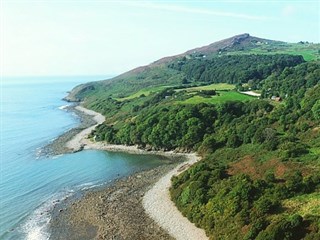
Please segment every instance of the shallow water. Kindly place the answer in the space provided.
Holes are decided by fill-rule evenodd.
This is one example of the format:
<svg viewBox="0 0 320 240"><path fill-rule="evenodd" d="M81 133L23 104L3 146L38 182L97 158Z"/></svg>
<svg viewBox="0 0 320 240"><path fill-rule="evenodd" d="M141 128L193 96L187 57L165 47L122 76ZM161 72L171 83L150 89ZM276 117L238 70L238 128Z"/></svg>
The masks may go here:
<svg viewBox="0 0 320 240"><path fill-rule="evenodd" d="M39 154L40 149L61 134L79 123L79 119L75 116L66 112L63 108L67 103L61 100L72 87L83 82L108 78L109 76L99 77L84 77L32 78L6 79L2 80L1 93L1 129L1 141L0 210L0 239L47 239L49 235L47 227L50 219L50 212L57 201L73 195L79 191L97 186L119 177L125 176L133 172L161 165L161 157L142 155L133 155L122 153L113 153L91 150L51 157L44 157Z"/></svg>

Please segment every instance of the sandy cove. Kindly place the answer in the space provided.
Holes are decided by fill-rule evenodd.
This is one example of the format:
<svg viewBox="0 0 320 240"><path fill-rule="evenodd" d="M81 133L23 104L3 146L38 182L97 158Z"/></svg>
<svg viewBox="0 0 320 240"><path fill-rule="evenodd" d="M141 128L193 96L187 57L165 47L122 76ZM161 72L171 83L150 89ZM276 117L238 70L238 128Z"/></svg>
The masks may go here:
<svg viewBox="0 0 320 240"><path fill-rule="evenodd" d="M102 150L127 152L137 154L144 154L142 153L155 154L169 156L186 156L187 161L178 165L172 170L168 172L155 183L144 195L142 199L142 204L144 209L148 216L152 218L160 227L164 229L174 238L180 240L191 240L198 239L196 240L208 239L205 234L204 230L198 228L185 217L181 213L170 199L169 189L171 185L171 177L179 174L198 161L200 160L194 153L190 154L186 154L170 152L146 151L140 149L136 146L113 145L100 142L93 142L87 137L95 127L105 121L105 117L99 113L93 111L77 105L76 109L93 117L97 124L85 129L79 133L71 140L66 143L66 146L73 151L78 151L84 149L95 149Z"/></svg>
<svg viewBox="0 0 320 240"><path fill-rule="evenodd" d="M85 145L90 142L87 138L88 136L97 126L105 121L105 117L101 114L91 110L85 108L81 106L76 106L75 109L84 113L91 116L96 123L96 124L85 129L80 132L74 136L71 140L66 143L66 147L72 150L73 151L78 151L82 149L84 145Z"/></svg>

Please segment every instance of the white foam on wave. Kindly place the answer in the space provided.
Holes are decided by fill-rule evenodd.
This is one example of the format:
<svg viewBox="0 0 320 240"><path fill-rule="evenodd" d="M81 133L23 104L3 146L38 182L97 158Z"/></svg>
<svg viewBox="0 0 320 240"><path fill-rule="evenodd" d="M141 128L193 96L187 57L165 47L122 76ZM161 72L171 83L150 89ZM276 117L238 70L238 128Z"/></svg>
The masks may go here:
<svg viewBox="0 0 320 240"><path fill-rule="evenodd" d="M55 140L59 138L57 137L55 137L49 140L50 144L51 143L55 141Z"/></svg>
<svg viewBox="0 0 320 240"><path fill-rule="evenodd" d="M84 187L86 187L90 186L94 184L93 182L87 182L89 183L84 183L77 186L76 188L81 189Z"/></svg>
<svg viewBox="0 0 320 240"><path fill-rule="evenodd" d="M58 109L63 110L64 110L71 105L64 105L59 107L58 108Z"/></svg>
<svg viewBox="0 0 320 240"><path fill-rule="evenodd" d="M65 192L54 195L47 200L32 213L28 218L26 222L22 225L21 230L21 231L24 235L24 239L29 240L48 240L50 237L49 229L49 225L51 218L51 213L53 210L56 204L60 202L61 199L65 199L69 197L73 194L73 191L68 191L66 192Z"/></svg>
<svg viewBox="0 0 320 240"><path fill-rule="evenodd" d="M94 188L99 187L105 184L106 183L98 183L88 182L90 183L85 183L78 186L79 190L88 190Z"/></svg>
<svg viewBox="0 0 320 240"><path fill-rule="evenodd" d="M36 154L35 152L36 158L36 159L40 159L40 157L41 157L43 153L43 149L40 147L36 149Z"/></svg>
<svg viewBox="0 0 320 240"><path fill-rule="evenodd" d="M52 156L52 159L56 159L62 157L64 155L62 154L58 154L60 155L56 155Z"/></svg>
<svg viewBox="0 0 320 240"><path fill-rule="evenodd" d="M101 183L87 182L89 183L84 183L76 186L71 189L67 189L50 197L42 204L29 216L27 220L20 229L24 236L24 239L29 240L47 240L50 238L49 225L51 218L51 214L56 205L61 202L73 196L76 192L90 189L101 186L105 183Z"/></svg>
<svg viewBox="0 0 320 240"><path fill-rule="evenodd" d="M51 218L49 212L50 208L44 204L44 206L42 206L34 211L28 219L26 223L22 226L22 231L25 235L25 239L30 240L45 240L49 239L50 235L47 228Z"/></svg>

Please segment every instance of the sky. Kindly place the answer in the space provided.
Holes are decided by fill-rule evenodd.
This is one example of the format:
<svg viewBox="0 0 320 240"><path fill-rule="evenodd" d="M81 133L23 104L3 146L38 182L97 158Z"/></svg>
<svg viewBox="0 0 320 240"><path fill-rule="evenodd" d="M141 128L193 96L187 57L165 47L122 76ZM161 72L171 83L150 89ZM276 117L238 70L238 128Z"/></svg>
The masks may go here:
<svg viewBox="0 0 320 240"><path fill-rule="evenodd" d="M247 1L149 1L65 0L1 0L0 55L1 76L34 76L119 74L139 66L148 64L163 57L173 55L242 33L248 33L253 36L275 40L291 42L306 41L320 43L320 1L288 1L274 0L264 1L255 0Z"/></svg>

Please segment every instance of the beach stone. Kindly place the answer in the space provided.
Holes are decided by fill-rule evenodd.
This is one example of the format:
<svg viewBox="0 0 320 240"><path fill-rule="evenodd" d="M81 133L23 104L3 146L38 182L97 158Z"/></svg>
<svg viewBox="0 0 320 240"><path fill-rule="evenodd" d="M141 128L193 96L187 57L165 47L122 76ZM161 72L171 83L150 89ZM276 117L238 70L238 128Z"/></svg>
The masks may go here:
<svg viewBox="0 0 320 240"><path fill-rule="evenodd" d="M89 192L82 198L78 201L76 205L70 204L68 207L68 214L63 214L57 215L58 221L52 221L51 230L51 235L50 239L54 240L61 239L98 239L103 240L108 239L138 239L149 240L160 239L169 240L173 239L170 235L156 224L145 212L142 205L142 198L145 192L165 173L172 169L177 164L168 164L156 168L157 170L152 170L141 172L130 177L119 179L108 185L105 189L101 190ZM93 230L96 230L94 237Z"/></svg>

